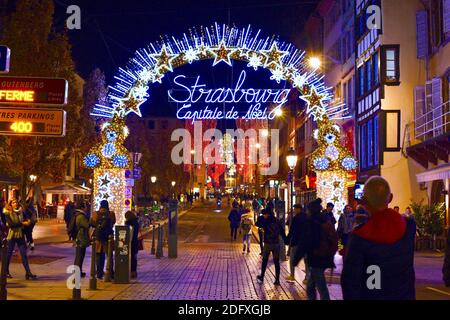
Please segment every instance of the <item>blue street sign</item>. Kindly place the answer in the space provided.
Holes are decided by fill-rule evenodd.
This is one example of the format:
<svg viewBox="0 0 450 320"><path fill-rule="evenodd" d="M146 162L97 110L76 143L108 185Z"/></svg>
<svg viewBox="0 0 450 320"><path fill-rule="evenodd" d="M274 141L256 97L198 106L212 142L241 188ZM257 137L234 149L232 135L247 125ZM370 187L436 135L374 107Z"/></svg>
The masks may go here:
<svg viewBox="0 0 450 320"><path fill-rule="evenodd" d="M10 64L10 50L8 47L0 45L0 73L7 73L9 72Z"/></svg>
<svg viewBox="0 0 450 320"><path fill-rule="evenodd" d="M140 179L141 175L141 168L139 167L135 167L133 170L133 178L136 180Z"/></svg>

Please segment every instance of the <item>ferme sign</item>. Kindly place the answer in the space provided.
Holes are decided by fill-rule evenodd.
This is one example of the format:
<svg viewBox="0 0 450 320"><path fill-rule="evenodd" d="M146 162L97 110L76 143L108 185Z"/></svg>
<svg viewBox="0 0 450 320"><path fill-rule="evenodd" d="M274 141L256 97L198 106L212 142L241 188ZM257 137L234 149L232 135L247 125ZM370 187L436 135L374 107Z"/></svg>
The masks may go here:
<svg viewBox="0 0 450 320"><path fill-rule="evenodd" d="M68 80L57 78L18 77L2 76L0 79L0 104L30 104L30 103L38 105L63 105L67 104L68 88Z"/></svg>

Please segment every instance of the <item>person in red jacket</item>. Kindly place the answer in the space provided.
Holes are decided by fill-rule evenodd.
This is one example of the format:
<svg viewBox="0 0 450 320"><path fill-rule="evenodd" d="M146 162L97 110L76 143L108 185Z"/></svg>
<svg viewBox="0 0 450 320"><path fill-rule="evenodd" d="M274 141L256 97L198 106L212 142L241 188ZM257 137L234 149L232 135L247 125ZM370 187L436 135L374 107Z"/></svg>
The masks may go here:
<svg viewBox="0 0 450 320"><path fill-rule="evenodd" d="M406 219L397 212L387 207L393 198L388 182L380 176L373 176L366 182L362 202L369 215L367 222L359 226L351 233L345 258L341 278L341 285L344 300L415 300L414 246L414 239L416 228L414 219Z"/></svg>

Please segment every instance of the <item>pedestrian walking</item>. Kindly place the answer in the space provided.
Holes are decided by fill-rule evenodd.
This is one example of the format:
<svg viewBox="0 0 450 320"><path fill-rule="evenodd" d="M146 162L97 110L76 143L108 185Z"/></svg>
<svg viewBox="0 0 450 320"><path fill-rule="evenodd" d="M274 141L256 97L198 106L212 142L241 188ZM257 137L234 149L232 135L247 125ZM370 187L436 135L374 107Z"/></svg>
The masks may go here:
<svg viewBox="0 0 450 320"><path fill-rule="evenodd" d="M237 202L233 202L232 209L229 214L228 219L230 221L231 239L232 241L237 239L237 232L240 225L241 215L240 217L239 210L239 206Z"/></svg>
<svg viewBox="0 0 450 320"><path fill-rule="evenodd" d="M287 238L284 230L281 223L274 215L273 211L267 208L264 208L262 213L263 215L263 219L259 219L256 225L264 230L264 239L263 256L261 270L261 274L257 276L257 281L263 282L270 254L272 253L274 265L275 265L275 280L274 285L280 285L280 251L281 249L280 236L286 245L287 243Z"/></svg>
<svg viewBox="0 0 450 320"><path fill-rule="evenodd" d="M388 207L393 197L389 184L384 178L377 176L370 177L365 185L362 203L369 213L368 221L354 230L351 234L343 266L341 278L342 293L345 300L415 300L414 242L416 227L413 219L406 219L396 212ZM375 267L375 278L373 269L369 273L369 267Z"/></svg>
<svg viewBox="0 0 450 320"><path fill-rule="evenodd" d="M14 199L9 201L8 205L5 211L6 221L7 225L9 229L7 238L8 242L7 263L7 268L6 273L8 278L12 278L12 277L9 271L9 267L12 255L16 245L18 246L21 257L22 263L26 272L25 276L26 280L33 280L37 278L37 276L33 274L30 269L28 260L26 243L24 237L23 228L31 223L29 220L23 220L23 210L16 199Z"/></svg>
<svg viewBox="0 0 450 320"><path fill-rule="evenodd" d="M30 221L30 225L24 226L23 230L27 246L32 252L35 248L35 246L33 238L33 234L34 228L37 222L37 212L35 207L31 198L29 198L28 200L27 198L25 209L23 215L23 219L29 221Z"/></svg>
<svg viewBox="0 0 450 320"><path fill-rule="evenodd" d="M332 224L334 226L336 225L337 221L334 216L333 212L334 208L334 204L330 202L328 202L324 211L323 209L323 214L325 218L325 219L329 220Z"/></svg>
<svg viewBox="0 0 450 320"><path fill-rule="evenodd" d="M338 249L338 237L333 224L326 215L326 213L321 212L322 208L320 199L316 199L309 204L308 206L311 216L311 231L310 246L307 251L307 255L309 272L309 277L307 283L307 296L309 300L317 300L317 292L318 290L321 300L330 300L330 298L324 273L327 268L335 268L334 260L334 256Z"/></svg>
<svg viewBox="0 0 450 320"><path fill-rule="evenodd" d="M90 244L89 233L89 226L90 228L89 220L87 214L86 205L84 202L80 202L75 212L69 225L69 232L74 241L76 248L74 265L77 265L80 269L81 277L85 277L86 273L83 270L83 264L87 248Z"/></svg>
<svg viewBox="0 0 450 320"><path fill-rule="evenodd" d="M289 232L287 237L289 245L290 253L289 257L290 269L290 275L287 277L287 281L295 281L295 268L301 260L301 259L305 258L308 249L310 245L309 242L311 238L310 231L311 230L310 223L305 211L300 204L294 204L294 213L291 220L289 228Z"/></svg>
<svg viewBox="0 0 450 320"><path fill-rule="evenodd" d="M75 211L75 206L73 202L69 201L65 207L64 210L64 220L66 224L66 230L68 230L69 225L73 215L74 215ZM73 241L75 239L71 239L69 235L69 241Z"/></svg>
<svg viewBox="0 0 450 320"><path fill-rule="evenodd" d="M137 278L137 257L139 249L140 226L138 220L138 219L134 212L128 210L125 214L125 225L130 226L132 227L131 248L131 278Z"/></svg>
<svg viewBox="0 0 450 320"><path fill-rule="evenodd" d="M348 239L355 225L355 216L352 208L350 205L346 205L344 209L342 214L340 216L338 222L337 233L343 247L343 249L340 253L344 256L345 254L348 241Z"/></svg>
<svg viewBox="0 0 450 320"><path fill-rule="evenodd" d="M1 198L0 201L0 219L4 226L5 224L6 226L6 217L4 213L4 211L6 203L5 199Z"/></svg>
<svg viewBox="0 0 450 320"><path fill-rule="evenodd" d="M241 217L241 221L240 225L243 236L243 253L248 252L246 253L250 253L251 242L252 228L255 224L253 214L252 214L250 209L246 209Z"/></svg>
<svg viewBox="0 0 450 320"><path fill-rule="evenodd" d="M258 234L260 250L260 256L264 255L263 254L264 238L264 229L260 227L258 227ZM256 221L255 225L257 226L262 224L262 221L260 220L264 219L264 217L262 213L262 211L260 211L260 213Z"/></svg>
<svg viewBox="0 0 450 320"><path fill-rule="evenodd" d="M105 259L108 248L108 240L110 235L113 234L113 226L115 223L115 217L113 221L112 216L116 217L115 216L114 212L110 211L108 201L102 200L100 203L100 209L92 214L91 220L90 224L95 228L95 232L97 243L95 250L96 254L97 272L97 279L103 279L105 263ZM114 264L110 263L111 268L110 272L112 278L113 276L113 265Z"/></svg>
<svg viewBox="0 0 450 320"><path fill-rule="evenodd" d="M407 207L405 211L402 215L404 218L409 219L414 219L414 216L412 212L410 207Z"/></svg>

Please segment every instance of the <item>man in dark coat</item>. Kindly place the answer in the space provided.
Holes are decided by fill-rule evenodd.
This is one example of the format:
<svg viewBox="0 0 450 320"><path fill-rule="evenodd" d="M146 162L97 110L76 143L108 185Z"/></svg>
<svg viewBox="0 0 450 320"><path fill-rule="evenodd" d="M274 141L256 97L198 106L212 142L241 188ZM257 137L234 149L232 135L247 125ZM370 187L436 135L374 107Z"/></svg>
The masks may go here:
<svg viewBox="0 0 450 320"><path fill-rule="evenodd" d="M289 229L288 240L290 248L290 253L289 257L290 263L290 276L286 279L289 281L295 281L295 268L301 259L305 257L307 249L309 248L310 232L310 223L305 211L300 204L294 204L294 214L291 220Z"/></svg>
<svg viewBox="0 0 450 320"><path fill-rule="evenodd" d="M280 278L280 262L279 260L281 247L280 238L281 237L286 245L287 241L287 237L280 221L275 217L273 211L269 208L267 208L262 210L263 219L259 219L256 224L256 226L264 230L264 238L263 257L262 261L261 274L257 276L257 280L262 282L264 279L264 277L267 266L270 254L271 252L273 256L273 260L275 267L275 280L274 285L280 285L279 276Z"/></svg>
<svg viewBox="0 0 450 320"><path fill-rule="evenodd" d="M444 282L447 287L450 287L450 227L447 232L447 238L446 245L444 262L442 272L443 270L443 278Z"/></svg>
<svg viewBox="0 0 450 320"><path fill-rule="evenodd" d="M344 300L415 300L414 246L414 240L416 227L413 219L407 220L398 213L387 207L393 198L388 182L380 176L373 176L366 182L362 201L369 214L368 221L354 230L350 237L341 277L342 292Z"/></svg>
<svg viewBox="0 0 450 320"><path fill-rule="evenodd" d="M337 222L337 221L334 216L333 212L334 206L334 204L330 202L328 202L325 210L323 210L323 214L325 218L326 219L330 221L333 225L334 226Z"/></svg>
<svg viewBox="0 0 450 320"><path fill-rule="evenodd" d="M230 221L231 239L232 241L237 239L237 231L240 225L241 217L239 213L239 206L237 202L233 202L233 206L232 209L229 214L228 219Z"/></svg>
<svg viewBox="0 0 450 320"><path fill-rule="evenodd" d="M307 295L309 300L316 300L316 289L319 293L321 300L330 300L329 293L324 273L327 268L335 268L334 260L334 256L338 248L338 237L333 224L327 216L322 212L321 199L317 199L308 205L308 209L311 214L309 247L307 251L308 266L309 270L309 275L307 283Z"/></svg>

